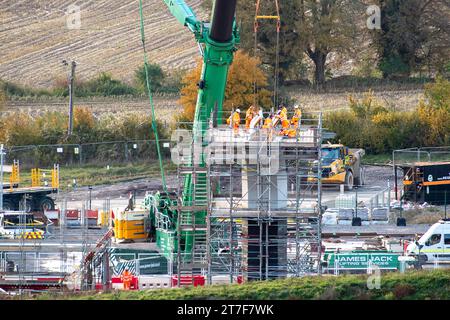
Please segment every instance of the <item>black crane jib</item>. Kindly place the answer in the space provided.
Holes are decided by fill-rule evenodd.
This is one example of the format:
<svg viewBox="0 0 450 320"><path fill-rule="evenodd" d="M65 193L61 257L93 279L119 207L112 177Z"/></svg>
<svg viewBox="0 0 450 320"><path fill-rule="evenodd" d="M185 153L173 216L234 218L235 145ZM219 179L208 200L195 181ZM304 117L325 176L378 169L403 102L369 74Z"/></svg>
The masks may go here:
<svg viewBox="0 0 450 320"><path fill-rule="evenodd" d="M235 16L237 0L215 0L213 10L213 15L211 25L210 34L210 38L215 41L220 42L229 42L232 37L234 17Z"/></svg>

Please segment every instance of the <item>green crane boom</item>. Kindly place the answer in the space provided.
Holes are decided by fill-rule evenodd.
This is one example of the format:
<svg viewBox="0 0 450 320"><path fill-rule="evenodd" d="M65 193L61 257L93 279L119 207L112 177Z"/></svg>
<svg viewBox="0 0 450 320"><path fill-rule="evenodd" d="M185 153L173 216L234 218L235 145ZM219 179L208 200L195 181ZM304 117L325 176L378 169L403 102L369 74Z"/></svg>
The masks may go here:
<svg viewBox="0 0 450 320"><path fill-rule="evenodd" d="M188 27L194 34L200 32L201 24L197 19L194 13L190 7L186 5L186 3L182 0L163 0L168 7L173 16L183 25Z"/></svg>
<svg viewBox="0 0 450 320"><path fill-rule="evenodd" d="M233 60L236 49L236 45L240 42L239 31L236 25L235 14L237 0L215 0L212 12L211 23L199 22L192 10L183 0L163 0L172 14L182 25L187 27L194 35L199 45L203 60L201 78L198 84L198 94L193 125L193 141L204 143L212 112L216 113L218 125L222 123L222 109L229 68ZM183 215L183 224L206 225L206 210L186 212L175 212L170 209L170 203L163 204L159 199L151 197L146 203L152 212L157 206L159 214L167 218L170 222L167 228L157 228L156 233L157 242L161 249L168 255L174 250L175 235L177 231L177 221L178 215ZM183 207L202 206L206 207L207 201L207 177L205 173L196 173L195 182L192 174L187 174L184 181L183 193L181 199ZM191 231L179 231L181 236L180 251L188 257L194 244L195 236L206 232L201 230ZM202 151L198 162L194 163L192 158L186 166L202 168L206 166L205 155Z"/></svg>

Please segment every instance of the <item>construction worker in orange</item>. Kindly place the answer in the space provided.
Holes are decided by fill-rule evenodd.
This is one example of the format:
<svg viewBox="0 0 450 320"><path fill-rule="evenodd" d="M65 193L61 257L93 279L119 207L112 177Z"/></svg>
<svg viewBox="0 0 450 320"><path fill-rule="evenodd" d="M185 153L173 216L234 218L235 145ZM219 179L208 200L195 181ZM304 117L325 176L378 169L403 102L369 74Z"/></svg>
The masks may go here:
<svg viewBox="0 0 450 320"><path fill-rule="evenodd" d="M274 120L276 117L272 112L265 120L262 128L266 130L267 131L267 135L269 140L272 140L273 130L273 126Z"/></svg>
<svg viewBox="0 0 450 320"><path fill-rule="evenodd" d="M237 134L239 131L239 127L241 119L240 117L240 113L241 113L240 109L235 109L237 110L233 113L232 120L232 127L235 134Z"/></svg>
<svg viewBox="0 0 450 320"><path fill-rule="evenodd" d="M277 116L279 119L278 123L279 122L281 122L281 126L282 128L279 133L280 135L284 135L287 130L288 130L290 126L290 122L288 120L287 110L286 107L282 106L280 106L279 111Z"/></svg>
<svg viewBox="0 0 450 320"><path fill-rule="evenodd" d="M299 106L300 105L295 105L294 108L294 114L291 120L291 124L293 125L296 130L301 122L302 116L302 112Z"/></svg>
<svg viewBox="0 0 450 320"><path fill-rule="evenodd" d="M257 115L257 111L255 106L253 105L251 105L248 109L246 113L245 124L245 126L247 130L251 128L250 127L251 122L256 115Z"/></svg>
<svg viewBox="0 0 450 320"><path fill-rule="evenodd" d="M125 269L121 276L121 280L123 281L124 289L125 290L130 290L131 288L131 284L133 276L129 270L127 269Z"/></svg>
<svg viewBox="0 0 450 320"><path fill-rule="evenodd" d="M274 116L272 112L265 120L262 128L265 129L272 129L273 125L273 118Z"/></svg>
<svg viewBox="0 0 450 320"><path fill-rule="evenodd" d="M241 113L240 109L236 109L227 120L227 125L229 125L233 129L235 133L238 133L240 122L241 121L240 117L240 113Z"/></svg>

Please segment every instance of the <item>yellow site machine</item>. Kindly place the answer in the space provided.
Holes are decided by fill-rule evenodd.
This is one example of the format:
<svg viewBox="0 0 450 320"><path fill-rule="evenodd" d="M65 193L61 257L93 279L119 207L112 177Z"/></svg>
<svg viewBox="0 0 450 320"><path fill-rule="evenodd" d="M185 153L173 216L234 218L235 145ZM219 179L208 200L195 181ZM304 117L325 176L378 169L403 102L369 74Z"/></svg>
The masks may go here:
<svg viewBox="0 0 450 320"><path fill-rule="evenodd" d="M362 167L361 160L365 153L364 149L351 149L341 144L333 144L329 143L322 146L321 150L322 156L321 155L322 163L322 185L326 186L333 185L345 185L346 190L352 190L355 185L360 186L365 185L364 172L364 168ZM312 171L307 181L313 181L317 179L313 177L313 173Z"/></svg>

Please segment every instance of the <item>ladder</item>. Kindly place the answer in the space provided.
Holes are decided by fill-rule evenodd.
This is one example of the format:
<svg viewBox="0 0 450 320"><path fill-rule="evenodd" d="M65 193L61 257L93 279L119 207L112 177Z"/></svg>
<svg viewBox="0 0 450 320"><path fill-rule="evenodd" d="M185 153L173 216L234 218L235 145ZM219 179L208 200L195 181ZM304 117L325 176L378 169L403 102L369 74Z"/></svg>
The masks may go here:
<svg viewBox="0 0 450 320"><path fill-rule="evenodd" d="M208 266L207 259L208 251L206 218L208 207L208 176L207 168L192 166L181 166L179 169L179 176L184 178L185 184L190 182L190 186L185 185L184 189L187 194L181 194L178 200L178 228L177 233L178 237L177 266L178 278L177 285L179 286L194 285L196 276L204 276Z"/></svg>

